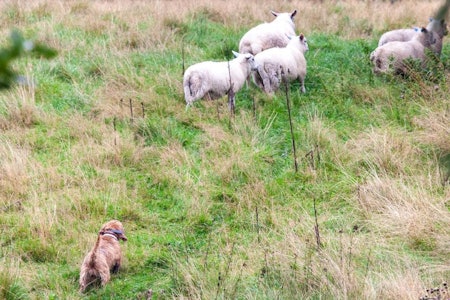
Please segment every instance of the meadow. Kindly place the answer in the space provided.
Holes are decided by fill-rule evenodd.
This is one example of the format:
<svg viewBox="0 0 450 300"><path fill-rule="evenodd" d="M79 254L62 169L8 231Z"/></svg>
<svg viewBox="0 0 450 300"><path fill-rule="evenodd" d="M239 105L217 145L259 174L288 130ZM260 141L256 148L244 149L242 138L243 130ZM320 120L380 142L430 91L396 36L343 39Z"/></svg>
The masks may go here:
<svg viewBox="0 0 450 300"><path fill-rule="evenodd" d="M86 0L0 1L0 47L7 44L12 28L59 51L53 60L23 57L13 67L32 82L0 92L0 299L146 299L149 289L155 299L418 299L437 286L442 297L449 297L444 283L450 279L450 37L445 37L442 57L424 69L415 69L409 77L373 75L369 57L383 31L425 25L443 3L437 0L363 1L278 1ZM216 101L199 101L186 110L182 88L182 73L187 66L204 60L230 60L241 36L254 25L273 20L270 10L290 12L297 8L296 31L308 37L306 93L302 94L295 82L270 97L250 84L236 94L236 113L231 116L226 97ZM81 262L95 242L101 225L112 218L123 222L128 240L121 244L124 255L123 267L104 288L92 289L81 295L77 288Z"/></svg>

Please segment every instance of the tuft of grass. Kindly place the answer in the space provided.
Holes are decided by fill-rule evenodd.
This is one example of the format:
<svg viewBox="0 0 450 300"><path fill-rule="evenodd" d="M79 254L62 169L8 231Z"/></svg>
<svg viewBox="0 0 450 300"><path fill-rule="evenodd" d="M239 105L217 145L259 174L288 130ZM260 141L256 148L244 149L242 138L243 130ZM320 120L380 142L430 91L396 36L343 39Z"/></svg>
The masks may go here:
<svg viewBox="0 0 450 300"><path fill-rule="evenodd" d="M0 295L2 299L9 300L16 299L21 300L30 299L27 290L21 283L16 276L9 274L10 268L6 270L2 270L0 274Z"/></svg>

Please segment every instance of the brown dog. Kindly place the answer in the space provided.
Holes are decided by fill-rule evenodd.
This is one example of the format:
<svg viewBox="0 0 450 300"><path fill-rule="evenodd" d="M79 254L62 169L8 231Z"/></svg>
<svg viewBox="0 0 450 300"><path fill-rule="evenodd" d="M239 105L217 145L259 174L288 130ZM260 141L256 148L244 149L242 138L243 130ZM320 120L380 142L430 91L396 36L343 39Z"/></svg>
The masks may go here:
<svg viewBox="0 0 450 300"><path fill-rule="evenodd" d="M79 280L80 292L84 292L89 285L100 280L103 287L110 279L110 271L116 273L121 265L122 255L120 247L119 240L127 241L127 238L124 234L124 229L122 223L116 220L111 220L102 226L95 245L91 251L85 257L81 267L80 278Z"/></svg>

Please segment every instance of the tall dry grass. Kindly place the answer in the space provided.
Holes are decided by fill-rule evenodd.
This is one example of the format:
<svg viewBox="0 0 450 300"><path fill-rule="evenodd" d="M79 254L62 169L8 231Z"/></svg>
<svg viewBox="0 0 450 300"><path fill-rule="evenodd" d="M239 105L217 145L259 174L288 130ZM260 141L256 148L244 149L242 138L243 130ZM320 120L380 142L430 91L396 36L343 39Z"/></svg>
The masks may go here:
<svg viewBox="0 0 450 300"><path fill-rule="evenodd" d="M108 30L113 36L122 33L124 38L135 38L138 44L144 47L162 45L174 38L173 34L167 24L174 20L180 22L202 9L206 10L215 18L226 26L247 28L263 21L269 21L273 18L269 10L280 11L290 11L297 9L299 13L296 18L297 30L307 34L312 32L335 33L348 38L363 37L391 28L425 25L443 3L439 1L414 1L410 0L398 1L392 4L381 1L333 1L326 3L314 1L296 1L282 2L270 0L258 1L217 1L203 0L194 2L181 0L175 1L152 1L150 5L147 1L51 1L41 0L29 2L13 0L6 0L1 3L2 10L7 12L1 20L3 33L7 33L13 19L13 24L20 27L24 21L26 15L34 14L43 19L37 26L47 28L50 23L63 24L69 27L83 28L95 32L101 32ZM150 20L151 26L140 31L139 24L142 20ZM47 30L40 31L40 36L48 34ZM51 21L46 21L45 16L52 16ZM70 49L70 45L64 45L64 49Z"/></svg>

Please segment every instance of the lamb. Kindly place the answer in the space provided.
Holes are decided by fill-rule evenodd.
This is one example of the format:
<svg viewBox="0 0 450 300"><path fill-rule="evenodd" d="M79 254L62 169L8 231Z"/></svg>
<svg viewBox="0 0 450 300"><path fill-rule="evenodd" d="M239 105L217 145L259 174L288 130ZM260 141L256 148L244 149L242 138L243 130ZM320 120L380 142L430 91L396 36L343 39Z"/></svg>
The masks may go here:
<svg viewBox="0 0 450 300"><path fill-rule="evenodd" d="M430 49L432 44L435 42L433 33L422 27L420 31L414 36L412 40L404 42L396 41L391 42L378 47L370 54L370 59L373 65L373 72L376 74L392 71L396 74L407 74L407 66L404 62L409 59L419 59L424 65L426 62L426 55L425 50L426 48Z"/></svg>
<svg viewBox="0 0 450 300"><path fill-rule="evenodd" d="M444 19L438 20L430 17L426 30L433 32L434 38L437 41L431 45L431 50L439 57L442 51L442 41L444 36L448 34L447 25ZM389 42L396 41L410 41L420 30L420 28L412 28L410 29L399 29L390 31L385 33L381 36L379 41L378 46L381 46Z"/></svg>
<svg viewBox="0 0 450 300"><path fill-rule="evenodd" d="M255 55L264 50L274 47L285 47L289 41L288 36L295 36L295 25L293 19L297 12L295 9L292 13L279 13L272 11L271 12L276 18L271 22L258 25L254 27L244 34L239 43L239 53L249 53Z"/></svg>
<svg viewBox="0 0 450 300"><path fill-rule="evenodd" d="M183 83L185 99L188 107L195 101L199 99L204 98L211 100L217 99L227 94L231 89L235 94L241 89L252 70L257 70L257 65L253 55L248 53L244 54L233 51L235 58L230 61L219 62L207 61L198 63L191 66L185 71Z"/></svg>
<svg viewBox="0 0 450 300"><path fill-rule="evenodd" d="M277 90L281 83L283 77L287 80L292 81L296 79L299 79L301 86L301 91L305 93L304 81L306 76L306 60L304 54L309 50L306 37L302 34L300 36L291 38L287 46L282 48L279 47L271 48L259 53L255 56L255 60L258 65L258 71L254 73L254 82L267 93L270 94Z"/></svg>

